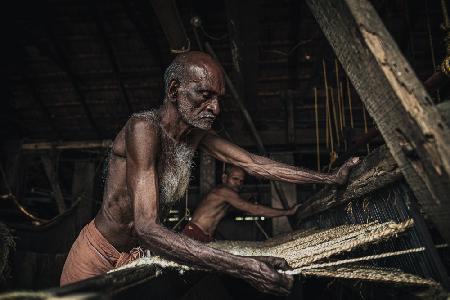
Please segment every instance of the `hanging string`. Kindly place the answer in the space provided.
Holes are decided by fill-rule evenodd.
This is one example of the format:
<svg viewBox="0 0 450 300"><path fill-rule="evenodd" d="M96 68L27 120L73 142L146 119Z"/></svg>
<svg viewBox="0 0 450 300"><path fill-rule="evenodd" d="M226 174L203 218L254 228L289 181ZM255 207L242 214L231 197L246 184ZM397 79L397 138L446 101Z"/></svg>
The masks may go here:
<svg viewBox="0 0 450 300"><path fill-rule="evenodd" d="M323 58L323 75L324 85L326 104L326 109L325 111L326 115L325 120L326 118L326 145L329 150L330 147L330 142L329 144L330 139L329 124L329 106L328 89L328 85L326 73L326 68L325 61Z"/></svg>
<svg viewBox="0 0 450 300"><path fill-rule="evenodd" d="M366 110L364 104L362 108L363 112L364 127L364 131L367 135L368 131L367 120L366 114ZM366 144L367 150L367 154L371 153L370 152L370 148L369 143Z"/></svg>
<svg viewBox="0 0 450 300"><path fill-rule="evenodd" d="M338 105L338 109L339 123L340 134L342 135L343 130L342 113L342 107L340 99L340 94L341 94L340 90L339 77L339 65L337 59L335 59L335 65L336 83L336 93Z"/></svg>
<svg viewBox="0 0 450 300"><path fill-rule="evenodd" d="M341 80L339 84L340 86L340 96L341 106L342 112L341 110L342 120L342 125L344 129L346 126L345 108L344 96L343 85L342 81Z"/></svg>
<svg viewBox="0 0 450 300"><path fill-rule="evenodd" d="M346 79L347 90L348 98L349 107L350 123L350 127L353 128L354 128L353 114L352 107L352 99L351 94L350 83L348 77Z"/></svg>
<svg viewBox="0 0 450 300"><path fill-rule="evenodd" d="M343 137L344 151L347 151L348 146L347 143L347 139L345 135L344 137L344 130L346 127L345 108L343 85L342 81L341 80L339 83L340 88L340 92L339 99L341 106L341 115L342 119L341 130Z"/></svg>
<svg viewBox="0 0 450 300"><path fill-rule="evenodd" d="M334 91L333 87L330 87L331 102L333 114L334 124L335 129L337 146L339 147L340 145L339 129L339 125L337 116L336 107L334 96Z"/></svg>
<svg viewBox="0 0 450 300"><path fill-rule="evenodd" d="M328 142L330 146L332 154L334 151L334 143L332 131L331 122L330 102L328 98L326 100L326 122L328 134Z"/></svg>
<svg viewBox="0 0 450 300"><path fill-rule="evenodd" d="M317 89L318 88L314 87L314 101L315 115L315 119L316 139L316 144L317 164L317 170L320 171L320 156L319 129L318 107L318 100Z"/></svg>

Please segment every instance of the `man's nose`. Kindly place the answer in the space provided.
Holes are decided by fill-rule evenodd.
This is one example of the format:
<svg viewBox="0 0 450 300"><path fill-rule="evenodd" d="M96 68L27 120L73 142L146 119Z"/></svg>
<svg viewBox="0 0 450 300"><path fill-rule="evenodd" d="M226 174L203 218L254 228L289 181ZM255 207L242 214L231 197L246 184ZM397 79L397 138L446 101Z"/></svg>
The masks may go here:
<svg viewBox="0 0 450 300"><path fill-rule="evenodd" d="M220 113L220 109L219 102L217 99L213 99L209 104L207 108L210 111L215 115L218 115Z"/></svg>

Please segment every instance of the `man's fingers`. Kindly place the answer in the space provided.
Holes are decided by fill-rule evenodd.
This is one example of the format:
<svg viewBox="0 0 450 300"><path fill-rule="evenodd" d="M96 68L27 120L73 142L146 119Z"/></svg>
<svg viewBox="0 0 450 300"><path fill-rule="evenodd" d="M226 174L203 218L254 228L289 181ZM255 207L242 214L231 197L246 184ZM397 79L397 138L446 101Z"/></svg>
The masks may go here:
<svg viewBox="0 0 450 300"><path fill-rule="evenodd" d="M351 161L353 165L357 165L360 161L360 158L358 157L353 157L351 160Z"/></svg>
<svg viewBox="0 0 450 300"><path fill-rule="evenodd" d="M278 263L278 268L284 271L291 270L293 269L289 266L289 265L285 259L281 259Z"/></svg>
<svg viewBox="0 0 450 300"><path fill-rule="evenodd" d="M280 269L284 271L293 269L289 266L289 265L285 259L276 257L271 257L272 262L271 263L272 267L276 269Z"/></svg>

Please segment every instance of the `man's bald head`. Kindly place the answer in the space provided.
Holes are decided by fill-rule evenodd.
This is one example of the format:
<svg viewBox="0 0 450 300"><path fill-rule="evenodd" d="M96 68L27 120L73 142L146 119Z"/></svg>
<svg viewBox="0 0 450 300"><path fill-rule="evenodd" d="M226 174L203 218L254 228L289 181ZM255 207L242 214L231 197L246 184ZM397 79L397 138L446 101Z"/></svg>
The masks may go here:
<svg viewBox="0 0 450 300"><path fill-rule="evenodd" d="M222 176L222 180L223 184L224 184L230 188L238 192L243 184L245 177L245 171L240 167L232 165L227 165Z"/></svg>
<svg viewBox="0 0 450 300"><path fill-rule="evenodd" d="M213 58L209 55L203 52L195 51L191 51L189 52L183 53L176 56L175 58L167 68L164 74L164 82L165 92L167 93L171 80L176 80L177 82L182 83L186 80L189 80L194 74L195 76L193 69L198 68L208 69L214 73L218 73L223 77L223 71L221 65Z"/></svg>

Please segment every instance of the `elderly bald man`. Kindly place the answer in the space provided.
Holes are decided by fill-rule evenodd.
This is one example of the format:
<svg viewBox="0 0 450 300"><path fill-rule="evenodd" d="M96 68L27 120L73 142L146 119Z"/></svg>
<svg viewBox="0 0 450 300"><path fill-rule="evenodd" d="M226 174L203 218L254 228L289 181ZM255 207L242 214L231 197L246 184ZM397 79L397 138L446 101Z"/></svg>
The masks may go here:
<svg viewBox="0 0 450 300"><path fill-rule="evenodd" d="M183 263L211 269L244 279L259 290L276 294L287 294L292 284L292 277L276 270L286 265L285 261L278 258L262 259L236 256L211 247L165 228L160 222L174 202L181 198L188 185L193 156L196 149L201 148L219 160L241 167L251 174L269 179L297 183L317 183L340 184L346 181L349 171L358 161L350 160L334 174L324 174L280 163L250 153L216 135L210 129L220 110L219 103L225 92L224 74L220 65L208 55L200 52L190 52L177 56L164 73L165 95L163 105L157 109L134 114L117 135L113 143L102 206L94 220L83 229L71 249L64 266L60 282L63 285L104 273L141 256L143 248L162 256Z"/></svg>

